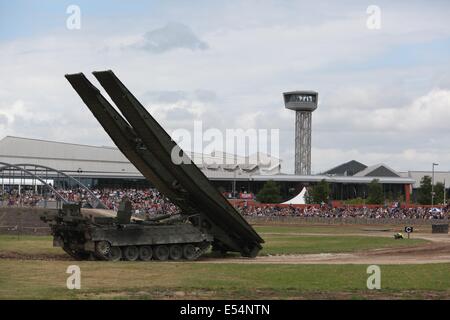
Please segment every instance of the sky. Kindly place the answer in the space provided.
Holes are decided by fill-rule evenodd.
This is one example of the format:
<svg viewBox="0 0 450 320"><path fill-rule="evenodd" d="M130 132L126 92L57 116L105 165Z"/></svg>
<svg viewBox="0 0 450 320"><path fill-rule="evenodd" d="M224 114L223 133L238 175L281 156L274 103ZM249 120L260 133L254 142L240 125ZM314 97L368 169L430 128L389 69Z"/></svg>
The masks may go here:
<svg viewBox="0 0 450 320"><path fill-rule="evenodd" d="M192 130L194 121L202 121L204 129L278 129L282 171L292 174L294 159L294 113L284 108L282 92L296 90L314 90L319 92L319 107L312 115L312 172L318 173L352 159L368 164L384 163L397 170L431 170L432 162L439 163L439 170L450 171L450 23L448 19L450 1L312 1L139 1L0 1L0 139L8 135L94 145L114 145L110 139L65 79L63 74L82 72L95 84L91 71L112 69L169 133L181 128ZM379 28L368 28L374 13L367 8L372 5L379 7ZM71 28L74 24L72 5L80 9L79 28Z"/></svg>

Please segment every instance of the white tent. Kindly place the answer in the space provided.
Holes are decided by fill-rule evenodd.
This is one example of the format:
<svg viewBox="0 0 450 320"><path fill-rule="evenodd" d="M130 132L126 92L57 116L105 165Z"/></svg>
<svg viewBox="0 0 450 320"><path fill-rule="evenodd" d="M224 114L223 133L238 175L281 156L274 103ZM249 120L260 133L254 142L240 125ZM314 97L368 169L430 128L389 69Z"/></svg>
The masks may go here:
<svg viewBox="0 0 450 320"><path fill-rule="evenodd" d="M307 191L305 186L300 193L296 196L293 198L285 202L281 203L282 204L303 204L307 203L305 201L306 190Z"/></svg>

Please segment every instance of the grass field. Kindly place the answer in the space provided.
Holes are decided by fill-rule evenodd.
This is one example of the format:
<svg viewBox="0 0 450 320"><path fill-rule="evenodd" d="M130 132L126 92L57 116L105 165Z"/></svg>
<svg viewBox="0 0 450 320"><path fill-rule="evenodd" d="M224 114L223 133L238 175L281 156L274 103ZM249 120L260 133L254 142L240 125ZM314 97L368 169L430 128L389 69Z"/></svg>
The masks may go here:
<svg viewBox="0 0 450 320"><path fill-rule="evenodd" d="M0 252L3 253L14 252L33 255L48 254L65 254L61 248L53 247L53 241L51 236L34 236L24 235L19 237L15 236L7 235L0 235Z"/></svg>
<svg viewBox="0 0 450 320"><path fill-rule="evenodd" d="M99 262L47 261L24 261L2 260L0 264L0 299L78 299L91 298L95 299L126 298L146 299L183 298L252 298L353 298L357 299L374 297L421 298L450 298L450 264L381 266L382 277L381 290L366 290L367 266L359 265L284 265L181 263ZM81 267L81 290L67 290L66 285L66 268L73 263Z"/></svg>
<svg viewBox="0 0 450 320"><path fill-rule="evenodd" d="M254 299L271 298L280 299L337 298L351 299L394 298L443 298L450 299L450 264L404 265L382 265L382 290L367 290L366 285L367 276L366 265L318 265L262 264L243 264L196 262L117 262L119 263L63 260L34 260L0 259L0 299L161 299L172 298L215 299L219 298L232 299ZM258 230L266 241L262 254L290 254L340 252L422 244L427 242L419 239L395 240L391 237L361 236L362 231L360 227L346 227L345 232L338 226L256 226ZM0 240L0 254L13 252L32 255L47 255L68 257L58 248L52 248L52 237L22 236L18 241L17 236L9 236L1 235ZM70 290L66 289L67 267L74 264L81 267L81 290ZM326 233L329 235L301 235L305 233Z"/></svg>

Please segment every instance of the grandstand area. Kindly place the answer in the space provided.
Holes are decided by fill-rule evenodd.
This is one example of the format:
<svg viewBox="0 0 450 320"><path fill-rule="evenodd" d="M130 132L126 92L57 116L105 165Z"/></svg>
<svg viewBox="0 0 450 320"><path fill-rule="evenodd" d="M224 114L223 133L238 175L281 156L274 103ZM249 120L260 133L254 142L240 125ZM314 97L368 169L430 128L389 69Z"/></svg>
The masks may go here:
<svg viewBox="0 0 450 320"><path fill-rule="evenodd" d="M210 154L192 153L191 158L217 189L233 198L248 198L248 195L256 195L268 180L276 181L280 186L283 199L288 199L301 191L303 187L325 180L330 183L332 196L337 200L343 200L367 196L367 186L375 177L382 184L384 193L404 198L406 202L412 201L416 198L415 191L419 188L421 179L426 175L431 176L431 172L423 171L397 171L385 164L368 165L352 160L320 173L311 175L297 175L284 173L282 169L282 160L263 153L252 154L246 157L218 152ZM18 137L8 136L0 140L0 162L10 164L26 164L50 167L60 172L74 177L90 188L138 188L151 187L151 185L117 148L113 147L83 145ZM26 176L11 176L10 171L0 171L0 181L2 185L27 183ZM45 172L48 181L56 186L63 186L67 180L55 172ZM450 181L450 172L435 172L435 182Z"/></svg>
<svg viewBox="0 0 450 320"><path fill-rule="evenodd" d="M334 206L326 204L306 205L266 204L250 200L232 201L233 206L246 218L267 218L280 219L284 217L311 219L317 218L330 219L356 219L379 220L383 219L400 220L414 220L422 222L447 219L450 209L450 205L438 205L432 208L431 206L413 205L406 206L397 203L391 206L371 205L340 205ZM106 205L106 209L117 211L120 203L125 197L131 200L134 216L141 218L148 218L161 214L176 214L180 212L178 208L154 188L132 189L93 189L92 193L101 203ZM53 193L40 194L28 189L19 193L16 188L9 191L0 191L0 207L9 208L57 208L58 197ZM90 194L81 188L69 189L57 189L57 193L65 198L70 202L80 203L85 206L92 202Z"/></svg>

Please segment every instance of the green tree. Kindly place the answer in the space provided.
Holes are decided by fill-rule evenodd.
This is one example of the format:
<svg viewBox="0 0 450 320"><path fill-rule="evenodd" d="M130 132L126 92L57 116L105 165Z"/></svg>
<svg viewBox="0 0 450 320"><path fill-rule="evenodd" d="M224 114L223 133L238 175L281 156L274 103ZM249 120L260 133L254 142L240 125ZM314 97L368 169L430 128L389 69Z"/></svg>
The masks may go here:
<svg viewBox="0 0 450 320"><path fill-rule="evenodd" d="M263 186L256 196L257 201L263 203L279 203L281 200L280 187L277 183L272 180L268 180Z"/></svg>
<svg viewBox="0 0 450 320"><path fill-rule="evenodd" d="M381 184L380 184L378 179L373 179L370 183L368 187L368 194L367 203L370 204L383 204L384 200L383 189Z"/></svg>
<svg viewBox="0 0 450 320"><path fill-rule="evenodd" d="M305 196L305 203L308 204L313 204L314 202L313 195L312 197L313 192L313 188L314 187L310 186L306 188L308 189L307 190Z"/></svg>
<svg viewBox="0 0 450 320"><path fill-rule="evenodd" d="M323 179L317 184L312 188L312 199L313 203L315 203L319 204L323 202L326 203L328 202L330 191L329 183Z"/></svg>
<svg viewBox="0 0 450 320"><path fill-rule="evenodd" d="M432 181L430 176L425 176L421 179L420 186L420 187L418 191L418 203L426 205L431 204L431 199Z"/></svg>
<svg viewBox="0 0 450 320"><path fill-rule="evenodd" d="M434 187L435 196L434 197L434 203L437 204L443 204L444 200L444 184L441 182L437 182Z"/></svg>

